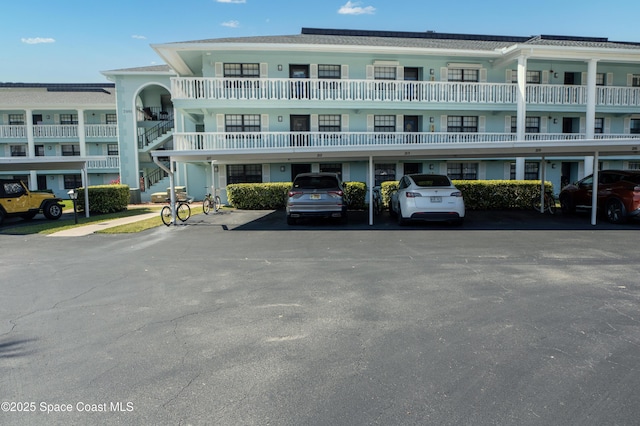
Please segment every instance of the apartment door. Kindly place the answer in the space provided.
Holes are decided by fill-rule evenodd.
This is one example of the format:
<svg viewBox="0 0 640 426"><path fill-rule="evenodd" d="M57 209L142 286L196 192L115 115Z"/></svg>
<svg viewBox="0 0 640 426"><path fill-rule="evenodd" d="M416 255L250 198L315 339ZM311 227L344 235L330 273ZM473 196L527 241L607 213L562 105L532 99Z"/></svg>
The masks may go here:
<svg viewBox="0 0 640 426"><path fill-rule="evenodd" d="M310 115L290 115L290 129L291 133L290 142L291 146L309 146L309 135L303 134L310 131Z"/></svg>
<svg viewBox="0 0 640 426"><path fill-rule="evenodd" d="M563 117L562 128L562 133L578 133L579 131L579 120L578 118L568 117Z"/></svg>
<svg viewBox="0 0 640 426"><path fill-rule="evenodd" d="M410 143L417 143L419 139L417 132L419 132L419 116L404 116L403 132L408 133L417 133L415 134L405 134L405 142Z"/></svg>
<svg viewBox="0 0 640 426"><path fill-rule="evenodd" d="M291 164L291 180L293 181L296 176L301 173L310 173L311 171L311 164Z"/></svg>
<svg viewBox="0 0 640 426"><path fill-rule="evenodd" d="M37 125L42 124L43 120L43 118L42 114L33 114L32 117L34 126L35 125Z"/></svg>
<svg viewBox="0 0 640 426"><path fill-rule="evenodd" d="M291 81L291 95L292 99L309 99L309 90L310 86L308 81ZM309 79L310 76L309 65L291 64L289 67L289 79Z"/></svg>
<svg viewBox="0 0 640 426"><path fill-rule="evenodd" d="M404 80L408 82L415 82L419 81L420 68L412 67L404 67ZM410 83L406 83L405 88L405 96L407 100L417 100L419 92L416 84Z"/></svg>

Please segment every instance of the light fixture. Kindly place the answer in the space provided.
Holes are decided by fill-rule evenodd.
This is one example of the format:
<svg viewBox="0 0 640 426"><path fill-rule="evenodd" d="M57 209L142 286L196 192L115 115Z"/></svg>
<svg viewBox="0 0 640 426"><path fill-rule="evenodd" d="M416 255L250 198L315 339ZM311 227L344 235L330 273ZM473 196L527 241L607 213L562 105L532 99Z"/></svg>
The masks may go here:
<svg viewBox="0 0 640 426"><path fill-rule="evenodd" d="M552 163L551 166L552 169L555 169L556 168L556 164L554 163Z"/></svg>
<svg viewBox="0 0 640 426"><path fill-rule="evenodd" d="M430 117L429 121L431 122L429 123L434 123L434 117Z"/></svg>
<svg viewBox="0 0 640 426"><path fill-rule="evenodd" d="M554 118L553 121L554 124L557 124L557 118Z"/></svg>
<svg viewBox="0 0 640 426"><path fill-rule="evenodd" d="M282 122L283 120L283 116L278 116L278 122Z"/></svg>
<svg viewBox="0 0 640 426"><path fill-rule="evenodd" d="M434 170L434 164L430 164L429 166L429 170Z"/></svg>
<svg viewBox="0 0 640 426"><path fill-rule="evenodd" d="M554 78L558 78L558 73L556 72L553 74Z"/></svg>
<svg viewBox="0 0 640 426"><path fill-rule="evenodd" d="M51 145L49 145L47 149L50 150L52 149Z"/></svg>
<svg viewBox="0 0 640 426"><path fill-rule="evenodd" d="M214 172L216 172L216 174L219 170L219 169L218 165L214 165Z"/></svg>
<svg viewBox="0 0 640 426"><path fill-rule="evenodd" d="M280 64L279 63L277 67L278 71L282 71L283 70L283 66Z"/></svg>
<svg viewBox="0 0 640 426"><path fill-rule="evenodd" d="M50 119L50 115L48 115L47 114L46 119Z"/></svg>
<svg viewBox="0 0 640 426"><path fill-rule="evenodd" d="M281 165L280 168L280 172L285 172L286 168L284 165Z"/></svg>
<svg viewBox="0 0 640 426"><path fill-rule="evenodd" d="M76 201L77 203L78 193L74 190L76 189L72 189L67 192L67 193L72 201L73 205L74 215L74 219L76 225L78 223L77 216Z"/></svg>
<svg viewBox="0 0 640 426"><path fill-rule="evenodd" d="M434 75L435 74L435 70L434 69L430 69L429 73L431 74L429 75Z"/></svg>

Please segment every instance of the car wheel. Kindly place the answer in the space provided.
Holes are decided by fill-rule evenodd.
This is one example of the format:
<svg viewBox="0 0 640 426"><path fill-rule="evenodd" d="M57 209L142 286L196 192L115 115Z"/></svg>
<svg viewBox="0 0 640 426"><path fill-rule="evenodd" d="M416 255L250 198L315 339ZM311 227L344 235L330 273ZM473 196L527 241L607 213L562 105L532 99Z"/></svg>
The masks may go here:
<svg viewBox="0 0 640 426"><path fill-rule="evenodd" d="M287 215L287 224L290 225L295 225L296 223L296 219L291 217L290 215Z"/></svg>
<svg viewBox="0 0 640 426"><path fill-rule="evenodd" d="M47 219L54 220L56 220L60 218L62 214L62 207L58 204L54 202L49 202L51 203L46 204L43 210L43 213Z"/></svg>
<svg viewBox="0 0 640 426"><path fill-rule="evenodd" d="M564 214L570 214L575 213L575 208L572 204L568 196L564 196L560 198L561 212Z"/></svg>
<svg viewBox="0 0 640 426"><path fill-rule="evenodd" d="M389 208L389 213L392 218L395 218L397 215L393 208L393 205L391 201L389 203L388 210Z"/></svg>
<svg viewBox="0 0 640 426"><path fill-rule="evenodd" d="M399 204L398 205L397 218L397 222L399 226L405 226L407 223L407 221L403 218L401 208Z"/></svg>
<svg viewBox="0 0 640 426"><path fill-rule="evenodd" d="M606 211L605 209L607 220L611 223L616 224L620 224L626 222L626 210L623 204L620 200L616 199L611 199L606 204Z"/></svg>

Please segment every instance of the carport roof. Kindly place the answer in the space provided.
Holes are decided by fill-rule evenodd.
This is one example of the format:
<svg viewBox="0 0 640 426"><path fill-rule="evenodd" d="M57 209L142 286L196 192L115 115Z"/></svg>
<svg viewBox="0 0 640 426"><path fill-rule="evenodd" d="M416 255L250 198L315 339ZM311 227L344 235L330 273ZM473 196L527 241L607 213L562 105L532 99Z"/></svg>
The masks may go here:
<svg viewBox="0 0 640 426"><path fill-rule="evenodd" d="M600 157L615 156L640 155L640 139L631 137L627 139L608 139L560 141L494 142L420 145L408 144L398 144L385 147L378 147L374 150L367 146L357 147L337 147L332 150L321 149L310 147L297 147L277 149L262 149L235 151L223 150L211 150L175 151L165 150L152 152L152 157L171 157L174 161L191 162L223 161L228 163L252 161L271 162L300 160L318 161L330 159L363 160L373 157L390 159L427 158L501 158L536 157L591 156L597 153Z"/></svg>
<svg viewBox="0 0 640 426"><path fill-rule="evenodd" d="M84 170L89 159L81 157L47 157L27 158L13 157L11 158L0 158L0 171L21 171L34 170L38 171L53 170Z"/></svg>

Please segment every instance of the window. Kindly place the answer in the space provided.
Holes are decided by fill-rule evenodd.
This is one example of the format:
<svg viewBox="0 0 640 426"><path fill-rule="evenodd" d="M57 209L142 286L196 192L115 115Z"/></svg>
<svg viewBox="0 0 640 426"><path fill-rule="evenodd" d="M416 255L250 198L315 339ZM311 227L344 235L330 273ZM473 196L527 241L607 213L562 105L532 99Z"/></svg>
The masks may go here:
<svg viewBox="0 0 640 426"><path fill-rule="evenodd" d="M540 117L526 117L525 132L528 133L539 133L540 131Z"/></svg>
<svg viewBox="0 0 640 426"><path fill-rule="evenodd" d="M629 162L628 166L628 170L640 170L640 162Z"/></svg>
<svg viewBox="0 0 640 426"><path fill-rule="evenodd" d="M384 163L382 164L374 164L375 174L375 186L380 186L382 182L389 181L396 181L396 168L395 164L391 163Z"/></svg>
<svg viewBox="0 0 640 426"><path fill-rule="evenodd" d="M631 119L630 122L630 133L633 134L640 134L640 119Z"/></svg>
<svg viewBox="0 0 640 426"><path fill-rule="evenodd" d="M526 71L526 83L529 84L541 84L542 80L542 76L541 78L542 72L540 71ZM518 74L517 70L512 70L511 73L511 82L513 83L517 83L517 80Z"/></svg>
<svg viewBox="0 0 640 426"><path fill-rule="evenodd" d="M454 132L477 133L478 129L478 117L474 116L447 116L447 132Z"/></svg>
<svg viewBox="0 0 640 426"><path fill-rule="evenodd" d="M74 175L64 175L63 180L64 178L64 189L74 189L82 187L82 182L81 175L77 174L72 174Z"/></svg>
<svg viewBox="0 0 640 426"><path fill-rule="evenodd" d="M479 82L479 69L468 69L464 68L462 69L448 69L448 81L465 82Z"/></svg>
<svg viewBox="0 0 640 426"><path fill-rule="evenodd" d="M318 130L321 132L341 132L341 115L318 115Z"/></svg>
<svg viewBox="0 0 640 426"><path fill-rule="evenodd" d="M117 124L117 114L106 114L106 124Z"/></svg>
<svg viewBox="0 0 640 426"><path fill-rule="evenodd" d="M38 156L44 156L44 145L35 145L35 155Z"/></svg>
<svg viewBox="0 0 640 426"><path fill-rule="evenodd" d="M632 84L630 84L634 87L640 87L640 74L633 74L632 77Z"/></svg>
<svg viewBox="0 0 640 426"><path fill-rule="evenodd" d="M392 66L374 66L374 79L379 80L396 80L396 67Z"/></svg>
<svg viewBox="0 0 640 426"><path fill-rule="evenodd" d="M342 180L342 164L340 163L321 163L319 166L319 172L336 173Z"/></svg>
<svg viewBox="0 0 640 426"><path fill-rule="evenodd" d="M606 85L605 81L605 73L597 73L596 76L596 85L599 86L604 86Z"/></svg>
<svg viewBox="0 0 640 426"><path fill-rule="evenodd" d="M256 78L260 76L260 71L258 63L225 63L223 67L224 67L224 77L235 77Z"/></svg>
<svg viewBox="0 0 640 426"><path fill-rule="evenodd" d="M594 133L599 134L605 133L604 132L604 118L595 118L594 131Z"/></svg>
<svg viewBox="0 0 640 426"><path fill-rule="evenodd" d="M392 115L375 115L374 118L374 132L395 132L396 128L396 116Z"/></svg>
<svg viewBox="0 0 640 426"><path fill-rule="evenodd" d="M447 163L447 175L450 179L455 180L477 180L477 175L478 163Z"/></svg>
<svg viewBox="0 0 640 426"><path fill-rule="evenodd" d="M25 124L24 119L24 115L22 114L9 114L8 117L8 124L11 125L23 125Z"/></svg>
<svg viewBox="0 0 640 426"><path fill-rule="evenodd" d="M261 128L260 119L260 114L226 114L225 117L225 132L260 132Z"/></svg>
<svg viewBox="0 0 640 426"><path fill-rule="evenodd" d="M525 169L524 180L539 180L539 168L540 166L538 162L525 162ZM515 181L516 177L516 163L510 163L510 179Z"/></svg>
<svg viewBox="0 0 640 426"><path fill-rule="evenodd" d="M26 146L24 145L11 145L10 147L11 153L11 157L26 157Z"/></svg>
<svg viewBox="0 0 640 426"><path fill-rule="evenodd" d="M79 145L75 144L64 144L61 146L62 150L62 156L80 156L80 149Z"/></svg>
<svg viewBox="0 0 640 426"><path fill-rule="evenodd" d="M65 125L77 125L78 123L78 118L77 114L61 114L60 117L60 124Z"/></svg>
<svg viewBox="0 0 640 426"><path fill-rule="evenodd" d="M112 156L116 156L119 154L118 149L118 144L108 144L107 147L107 155Z"/></svg>
<svg viewBox="0 0 640 426"><path fill-rule="evenodd" d="M318 64L318 78L333 79L341 79L341 65L336 65Z"/></svg>
<svg viewBox="0 0 640 426"><path fill-rule="evenodd" d="M251 164L247 165L227 165L227 184L246 183L262 183L262 166L259 164Z"/></svg>

